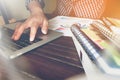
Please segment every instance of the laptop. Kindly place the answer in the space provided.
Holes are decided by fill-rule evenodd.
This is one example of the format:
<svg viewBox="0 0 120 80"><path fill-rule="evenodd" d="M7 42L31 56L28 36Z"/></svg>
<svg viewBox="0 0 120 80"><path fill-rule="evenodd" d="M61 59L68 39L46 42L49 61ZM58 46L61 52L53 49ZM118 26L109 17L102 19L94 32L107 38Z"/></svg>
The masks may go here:
<svg viewBox="0 0 120 80"><path fill-rule="evenodd" d="M11 23L13 24L8 24L0 27L0 49L4 51L5 53L2 54L8 58L13 59L29 51L34 49L47 43L60 37L61 35L62 37L62 33L54 31L49 29L48 32L49 33L45 35L40 32L42 31L38 29L37 34L34 41L32 42L29 41L29 30L27 30L22 34L21 38L17 41L12 40L11 37L14 32L14 27L15 27L17 23Z"/></svg>

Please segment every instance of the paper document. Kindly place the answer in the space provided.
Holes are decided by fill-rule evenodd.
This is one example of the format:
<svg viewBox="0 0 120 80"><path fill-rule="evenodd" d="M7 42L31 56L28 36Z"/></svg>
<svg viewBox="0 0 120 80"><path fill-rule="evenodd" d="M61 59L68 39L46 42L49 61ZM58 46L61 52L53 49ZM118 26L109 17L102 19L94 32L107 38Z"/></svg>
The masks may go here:
<svg viewBox="0 0 120 80"><path fill-rule="evenodd" d="M49 20L49 27L50 29L59 31L64 33L64 36L68 36L72 35L68 32L70 32L70 29L68 28L70 28L72 24L79 24L84 28L85 27L89 27L87 26L91 24L93 20L92 19L82 18L71 17L63 16L58 16Z"/></svg>

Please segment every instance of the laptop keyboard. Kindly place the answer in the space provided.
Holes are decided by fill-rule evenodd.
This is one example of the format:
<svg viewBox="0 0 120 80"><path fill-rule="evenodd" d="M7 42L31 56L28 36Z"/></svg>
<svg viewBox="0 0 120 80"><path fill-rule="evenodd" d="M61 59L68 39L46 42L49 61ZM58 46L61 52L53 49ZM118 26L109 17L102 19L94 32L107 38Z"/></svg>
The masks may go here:
<svg viewBox="0 0 120 80"><path fill-rule="evenodd" d="M30 40L29 42L29 36L27 34L23 34L25 35L22 35L20 39L17 41L12 41L14 42L22 47L25 47L32 44L37 42L41 40L40 38L35 38L35 40L31 42Z"/></svg>
<svg viewBox="0 0 120 80"><path fill-rule="evenodd" d="M11 38L12 34L13 36L14 30L13 30L5 27L1 29L1 37L0 41L1 39L0 44L2 47L4 44L5 47L10 49L14 51L18 49L22 49L23 47L27 47L27 46L37 42L41 40L43 39L41 39L36 37L34 41L30 42L29 39L29 34L28 33L24 33L22 34L20 39L16 41L12 40Z"/></svg>

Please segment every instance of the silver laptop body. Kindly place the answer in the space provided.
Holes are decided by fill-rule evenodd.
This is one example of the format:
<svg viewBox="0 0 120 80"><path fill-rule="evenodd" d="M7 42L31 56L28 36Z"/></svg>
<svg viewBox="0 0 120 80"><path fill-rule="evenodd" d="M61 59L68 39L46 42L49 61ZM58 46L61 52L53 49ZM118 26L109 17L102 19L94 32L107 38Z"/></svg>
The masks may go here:
<svg viewBox="0 0 120 80"><path fill-rule="evenodd" d="M51 30L48 30L48 34L46 35L42 34L40 31L40 29L37 34L38 34L34 41L32 42L29 41L29 30L22 34L21 38L19 38L21 39L17 41L13 41L11 38L11 37L13 33L15 31L9 28L15 27L16 23L11 23L13 24L8 24L1 27L0 28L0 47L4 52L5 50L5 54L3 53L4 55L11 59L15 58L29 51L34 49L47 43L60 37L61 35L62 37L62 33Z"/></svg>

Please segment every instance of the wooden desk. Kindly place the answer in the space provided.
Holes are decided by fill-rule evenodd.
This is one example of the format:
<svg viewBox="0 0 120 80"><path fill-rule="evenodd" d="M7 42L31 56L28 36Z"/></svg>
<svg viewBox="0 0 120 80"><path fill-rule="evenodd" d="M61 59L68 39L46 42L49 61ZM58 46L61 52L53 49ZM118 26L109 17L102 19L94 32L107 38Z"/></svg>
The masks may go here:
<svg viewBox="0 0 120 80"><path fill-rule="evenodd" d="M61 37L47 44L40 47L25 54L19 57L14 60L16 65L17 65L18 68L28 72L37 76L43 79L44 80L64 80L71 77L78 75L80 75L82 76L84 73L85 75L84 70L80 61L80 59L77 53L77 51L74 45L73 41L71 37Z"/></svg>

